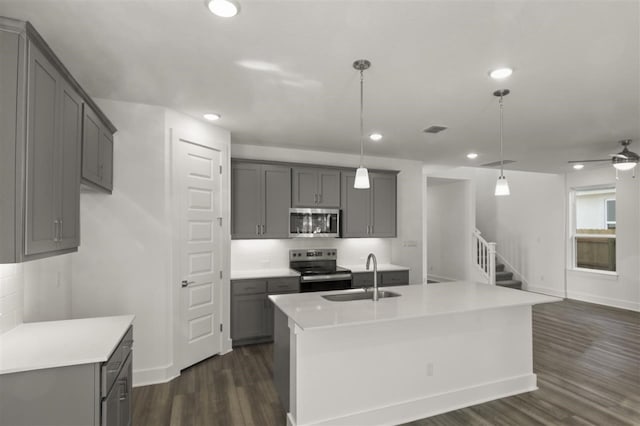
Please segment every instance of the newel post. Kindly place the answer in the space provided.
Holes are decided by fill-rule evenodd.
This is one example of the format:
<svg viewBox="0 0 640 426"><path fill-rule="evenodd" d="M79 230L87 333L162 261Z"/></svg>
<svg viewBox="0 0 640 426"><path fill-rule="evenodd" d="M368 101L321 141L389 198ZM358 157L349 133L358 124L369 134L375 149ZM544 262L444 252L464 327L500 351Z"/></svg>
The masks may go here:
<svg viewBox="0 0 640 426"><path fill-rule="evenodd" d="M496 242L490 242L486 245L488 245L488 249L489 265L488 264L489 284L492 285L496 285Z"/></svg>

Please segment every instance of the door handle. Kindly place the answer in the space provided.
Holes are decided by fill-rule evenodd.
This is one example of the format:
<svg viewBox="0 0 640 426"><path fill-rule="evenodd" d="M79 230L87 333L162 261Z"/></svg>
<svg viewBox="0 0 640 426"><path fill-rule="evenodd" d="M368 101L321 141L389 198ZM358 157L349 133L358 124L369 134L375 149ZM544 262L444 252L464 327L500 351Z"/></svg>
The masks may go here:
<svg viewBox="0 0 640 426"><path fill-rule="evenodd" d="M183 288L195 283L195 281L191 281L183 280L181 281L181 285Z"/></svg>

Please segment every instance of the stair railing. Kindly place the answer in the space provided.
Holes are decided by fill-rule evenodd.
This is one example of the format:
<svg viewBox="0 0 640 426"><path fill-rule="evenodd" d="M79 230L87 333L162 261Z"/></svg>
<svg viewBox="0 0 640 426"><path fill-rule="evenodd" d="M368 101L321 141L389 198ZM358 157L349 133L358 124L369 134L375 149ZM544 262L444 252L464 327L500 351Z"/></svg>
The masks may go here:
<svg viewBox="0 0 640 426"><path fill-rule="evenodd" d="M481 232L475 228L472 238L472 259L475 265L481 273L487 280L488 284L492 285L496 284L496 242L488 242L481 236Z"/></svg>

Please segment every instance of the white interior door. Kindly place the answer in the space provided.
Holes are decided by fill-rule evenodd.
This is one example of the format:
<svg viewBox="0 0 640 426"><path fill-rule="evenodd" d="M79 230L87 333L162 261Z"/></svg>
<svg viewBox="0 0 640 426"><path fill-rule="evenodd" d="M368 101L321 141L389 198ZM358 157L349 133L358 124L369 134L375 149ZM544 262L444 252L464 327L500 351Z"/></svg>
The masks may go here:
<svg viewBox="0 0 640 426"><path fill-rule="evenodd" d="M180 287L180 368L183 369L220 352L221 344L220 338L222 281L221 276L222 240L219 219L221 215L221 151L199 145L195 142L176 138L174 142L173 152L174 172L173 181L174 199L179 203L178 212L179 240L176 245L180 257L179 266L179 282L174 284Z"/></svg>

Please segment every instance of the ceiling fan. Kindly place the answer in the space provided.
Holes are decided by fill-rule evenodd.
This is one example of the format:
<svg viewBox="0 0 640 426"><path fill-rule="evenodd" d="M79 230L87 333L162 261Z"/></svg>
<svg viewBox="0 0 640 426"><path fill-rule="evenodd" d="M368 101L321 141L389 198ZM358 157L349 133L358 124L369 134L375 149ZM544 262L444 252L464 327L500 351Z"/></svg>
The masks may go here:
<svg viewBox="0 0 640 426"><path fill-rule="evenodd" d="M599 162L610 161L617 172L618 170L623 171L634 169L640 160L640 157L637 153L627 150L632 141L631 139L618 141L623 146L623 150L616 154L610 154L610 159L576 160L568 161L569 164L580 164L588 162ZM634 171L634 178L635 176L635 169Z"/></svg>

